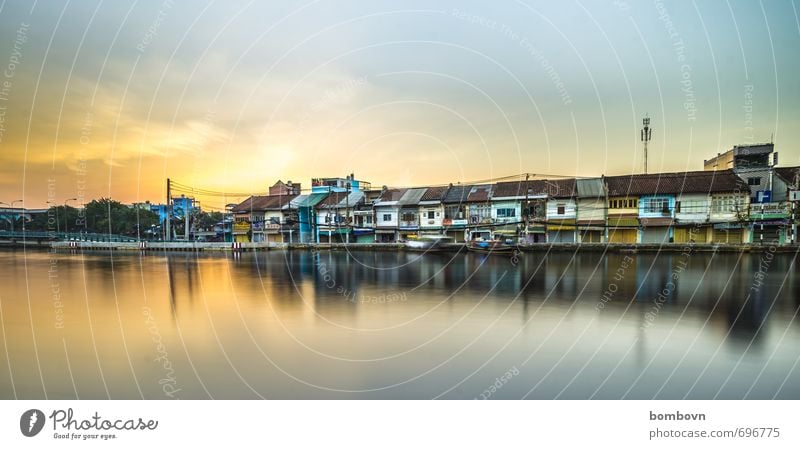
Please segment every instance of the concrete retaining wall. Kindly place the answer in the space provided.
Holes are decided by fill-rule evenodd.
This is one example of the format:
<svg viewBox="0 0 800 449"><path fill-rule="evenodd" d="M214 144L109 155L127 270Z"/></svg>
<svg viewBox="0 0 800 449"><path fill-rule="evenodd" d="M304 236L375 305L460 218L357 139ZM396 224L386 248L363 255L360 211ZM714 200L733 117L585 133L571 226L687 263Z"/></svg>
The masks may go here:
<svg viewBox="0 0 800 449"><path fill-rule="evenodd" d="M240 251L290 250L331 250L404 251L405 245L397 243L344 243L322 244L253 243L203 242L96 242L75 241L71 242L51 242L50 246L55 249L74 250L116 250L139 251ZM694 252L759 252L764 251L788 253L800 253L800 245L771 246L767 245L749 244L655 244L554 243L556 244L535 244L516 247L523 252L676 252L684 252L690 249ZM442 248L452 252L465 250L464 244L451 243Z"/></svg>

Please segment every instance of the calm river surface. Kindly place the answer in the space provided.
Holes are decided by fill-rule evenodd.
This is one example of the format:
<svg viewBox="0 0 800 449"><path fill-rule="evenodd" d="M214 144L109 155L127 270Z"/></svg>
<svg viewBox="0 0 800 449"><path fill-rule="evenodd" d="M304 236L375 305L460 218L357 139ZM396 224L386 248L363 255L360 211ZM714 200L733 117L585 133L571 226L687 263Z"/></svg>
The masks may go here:
<svg viewBox="0 0 800 449"><path fill-rule="evenodd" d="M532 398L731 399L800 398L800 277L796 254L672 254L528 253L515 260L506 255L313 252L135 254L94 252L79 254L2 250L0 278L0 398L89 398L218 399L259 398Z"/></svg>

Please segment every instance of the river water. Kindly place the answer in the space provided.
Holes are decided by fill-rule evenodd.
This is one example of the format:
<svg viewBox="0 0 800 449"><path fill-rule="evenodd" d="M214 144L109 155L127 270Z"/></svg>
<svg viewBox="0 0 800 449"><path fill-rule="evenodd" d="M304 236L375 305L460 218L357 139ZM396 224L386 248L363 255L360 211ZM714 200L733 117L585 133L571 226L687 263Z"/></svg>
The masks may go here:
<svg viewBox="0 0 800 449"><path fill-rule="evenodd" d="M529 253L515 257L505 255L282 251L237 254L213 253L54 253L42 251L3 250L0 277L0 398L38 399L358 398L575 399L783 398L800 399L800 281L796 254L682 253L659 254Z"/></svg>

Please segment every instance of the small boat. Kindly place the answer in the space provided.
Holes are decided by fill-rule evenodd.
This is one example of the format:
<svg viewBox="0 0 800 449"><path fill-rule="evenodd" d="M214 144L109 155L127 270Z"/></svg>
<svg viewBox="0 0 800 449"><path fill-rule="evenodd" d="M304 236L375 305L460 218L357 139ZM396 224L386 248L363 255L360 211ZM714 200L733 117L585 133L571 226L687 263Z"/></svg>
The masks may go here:
<svg viewBox="0 0 800 449"><path fill-rule="evenodd" d="M452 243L453 239L452 237L443 235L426 235L422 235L409 237L409 238L405 243L405 248L410 251L425 252L436 252L444 250L444 244Z"/></svg>
<svg viewBox="0 0 800 449"><path fill-rule="evenodd" d="M515 249L514 245L498 240L476 240L467 243L466 248L470 251L481 253L489 253L504 254L513 252Z"/></svg>
<svg viewBox="0 0 800 449"><path fill-rule="evenodd" d="M467 250L480 253L488 253L505 254L514 252L516 248L515 232L492 231L485 229L476 229L469 232L469 239L466 244Z"/></svg>

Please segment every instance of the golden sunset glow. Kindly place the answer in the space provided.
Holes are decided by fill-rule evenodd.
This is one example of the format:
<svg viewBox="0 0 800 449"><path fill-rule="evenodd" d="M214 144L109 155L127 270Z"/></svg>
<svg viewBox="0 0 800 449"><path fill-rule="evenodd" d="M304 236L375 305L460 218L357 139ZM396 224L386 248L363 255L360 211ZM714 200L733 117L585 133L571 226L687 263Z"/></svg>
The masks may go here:
<svg viewBox="0 0 800 449"><path fill-rule="evenodd" d="M648 112L655 130L649 153L651 172L701 169L703 159L741 144L774 140L783 165L800 163L796 46L800 42L791 5L769 3L763 11L748 2L734 3L730 9L739 29L730 29L729 21L703 20L718 13L715 5L598 6L505 4L492 9L456 2L431 6L424 2L391 6L368 3L261 4L239 5L149 1L133 5L86 3L60 8L5 4L0 15L2 48L0 162L2 199L25 198L26 207L40 207L54 192L56 202L81 194L82 198L111 197L124 202L165 201L165 178L216 191L261 193L278 178L308 184L311 177L354 174L376 186L426 185L495 178L520 173L590 176L641 172L640 119ZM208 198L206 207L223 208L223 202ZM765 17L773 33L766 33Z"/></svg>

